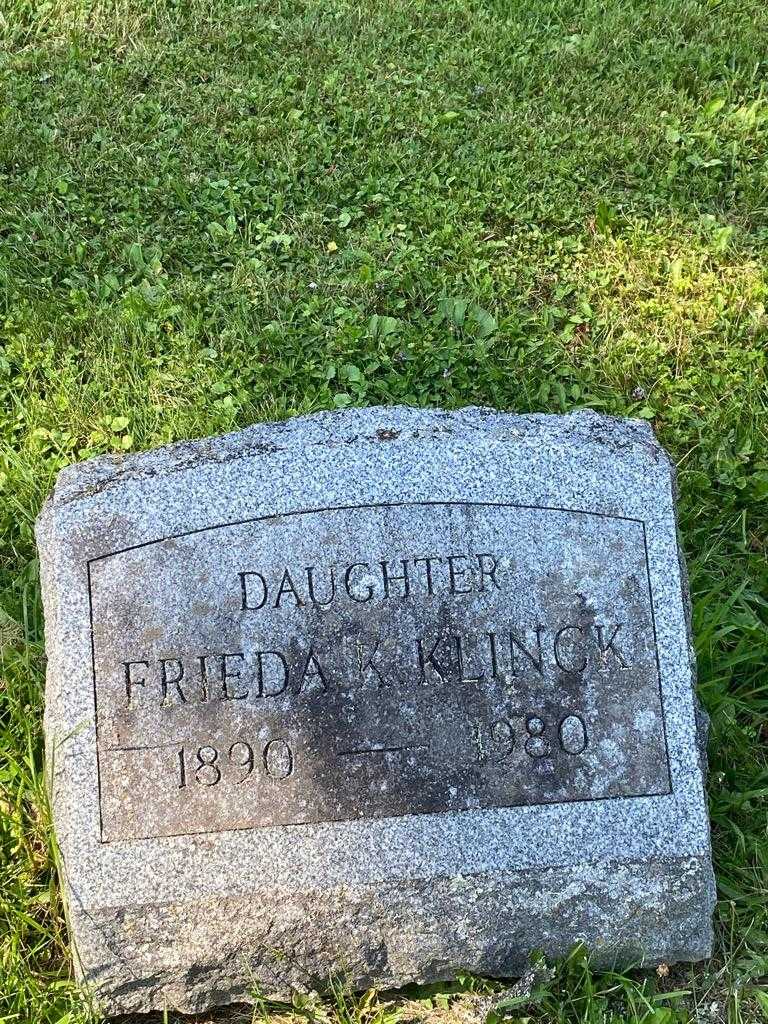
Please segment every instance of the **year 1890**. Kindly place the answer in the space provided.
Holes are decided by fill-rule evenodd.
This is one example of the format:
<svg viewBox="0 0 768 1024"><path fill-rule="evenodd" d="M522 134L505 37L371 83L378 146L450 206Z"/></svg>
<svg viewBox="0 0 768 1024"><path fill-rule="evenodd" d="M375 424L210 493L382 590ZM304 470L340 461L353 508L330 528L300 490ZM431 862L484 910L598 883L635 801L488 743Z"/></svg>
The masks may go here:
<svg viewBox="0 0 768 1024"><path fill-rule="evenodd" d="M284 738L274 738L256 748L246 740L237 740L228 747L220 748L210 745L195 747L179 747L176 752L178 788L183 789L192 784L210 787L219 784L225 776L235 784L242 784L256 771L263 772L267 777L278 781L285 780L293 774L294 768L293 751Z"/></svg>

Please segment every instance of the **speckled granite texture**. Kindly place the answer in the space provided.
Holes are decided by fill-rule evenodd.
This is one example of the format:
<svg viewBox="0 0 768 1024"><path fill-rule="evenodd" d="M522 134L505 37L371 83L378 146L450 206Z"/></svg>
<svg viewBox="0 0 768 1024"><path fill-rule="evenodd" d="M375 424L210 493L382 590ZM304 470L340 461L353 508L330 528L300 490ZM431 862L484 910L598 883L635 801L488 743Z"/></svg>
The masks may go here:
<svg viewBox="0 0 768 1024"><path fill-rule="evenodd" d="M76 964L84 981L109 1012L204 1008L319 985L332 972L344 972L359 987L448 978L459 969L498 975L518 973L534 948L556 956L583 939L603 964L691 960L709 956L714 895L685 575L676 536L673 469L647 424L584 414L520 417L477 408L450 413L398 407L325 413L133 456L98 459L63 470L38 522L48 661L46 728L49 773Z"/></svg>

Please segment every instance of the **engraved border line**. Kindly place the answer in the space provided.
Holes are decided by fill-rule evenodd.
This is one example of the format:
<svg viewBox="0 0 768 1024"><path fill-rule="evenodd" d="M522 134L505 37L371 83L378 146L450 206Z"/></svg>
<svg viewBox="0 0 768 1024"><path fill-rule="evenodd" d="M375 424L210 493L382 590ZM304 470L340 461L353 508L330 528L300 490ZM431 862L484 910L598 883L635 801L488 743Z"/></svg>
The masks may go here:
<svg viewBox="0 0 768 1024"><path fill-rule="evenodd" d="M233 527L302 515L309 515L330 512L421 507L509 508L536 511L549 511L636 523L641 526L652 625L663 738L665 747L668 789L664 792L643 794L624 794L587 798L493 806L481 810L490 811L518 807L550 806L556 803L589 803L628 799L649 799L671 795L673 791L660 665L650 573L649 556L645 521L635 517L555 506L521 504L509 502L446 500L425 500L427 501L372 502L344 505L328 506L271 513L188 530L132 545L87 559L88 592L94 700L98 804L99 808L99 843L145 841L208 834L220 834L233 831L245 831L263 827L289 828L309 824L329 824L337 821L381 820L393 817L420 817L424 812L376 816L372 819L360 818L333 819L329 822L307 821L279 823L269 826L249 824L204 831L104 839L101 777L99 756L97 692L91 575L91 564L127 552L137 550L167 541ZM458 812L474 811L478 808L461 808Z"/></svg>

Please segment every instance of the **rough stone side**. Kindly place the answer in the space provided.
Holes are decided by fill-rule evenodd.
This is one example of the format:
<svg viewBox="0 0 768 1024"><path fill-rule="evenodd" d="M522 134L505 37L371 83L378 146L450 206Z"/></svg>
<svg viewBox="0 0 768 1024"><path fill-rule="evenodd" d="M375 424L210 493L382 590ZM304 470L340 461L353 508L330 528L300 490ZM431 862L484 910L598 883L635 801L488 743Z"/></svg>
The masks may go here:
<svg viewBox="0 0 768 1024"><path fill-rule="evenodd" d="M278 893L188 905L160 904L109 909L90 914L79 925L81 959L90 965L83 979L116 1013L171 1007L189 1013L233 1002L255 1002L255 995L286 999L292 992L322 988L330 975L343 975L358 990L374 985L383 988L450 979L459 968L484 975L507 977L522 974L534 949L556 958L570 951L563 934L580 938L590 950L596 967L615 968L693 960L711 956L712 932L709 923L714 903L708 864L696 857L661 863L584 864L562 869L393 882L365 888L347 887L324 892ZM643 949L656 951L652 960L643 957Z"/></svg>
<svg viewBox="0 0 768 1024"><path fill-rule="evenodd" d="M685 615L687 647L691 675L694 685L697 679L697 660L693 635L692 606L690 591L690 580L682 537L679 526L678 506L679 492L677 469L669 459L670 473L670 485L672 497L672 505L678 542L678 561L681 584L682 599ZM694 691L694 702L699 756L702 774L706 778L709 769L708 756L708 746L710 718L697 694Z"/></svg>

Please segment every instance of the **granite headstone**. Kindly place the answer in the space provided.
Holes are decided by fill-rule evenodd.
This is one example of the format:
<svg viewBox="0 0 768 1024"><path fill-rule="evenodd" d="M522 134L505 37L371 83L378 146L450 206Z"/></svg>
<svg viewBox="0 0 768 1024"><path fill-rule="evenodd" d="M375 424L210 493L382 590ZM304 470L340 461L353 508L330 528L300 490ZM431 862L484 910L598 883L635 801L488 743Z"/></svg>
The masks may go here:
<svg viewBox="0 0 768 1024"><path fill-rule="evenodd" d="M359 987L445 979L460 969L495 975L519 973L533 949L557 956L583 940L604 965L689 960L709 955L714 894L685 575L676 533L673 468L647 424L594 415L514 416L479 408L453 412L378 408L316 415L138 455L100 458L63 470L38 522L48 661L46 728L49 775L77 971L103 1007L112 1012L169 1007L187 1011L315 987L335 972Z"/></svg>

